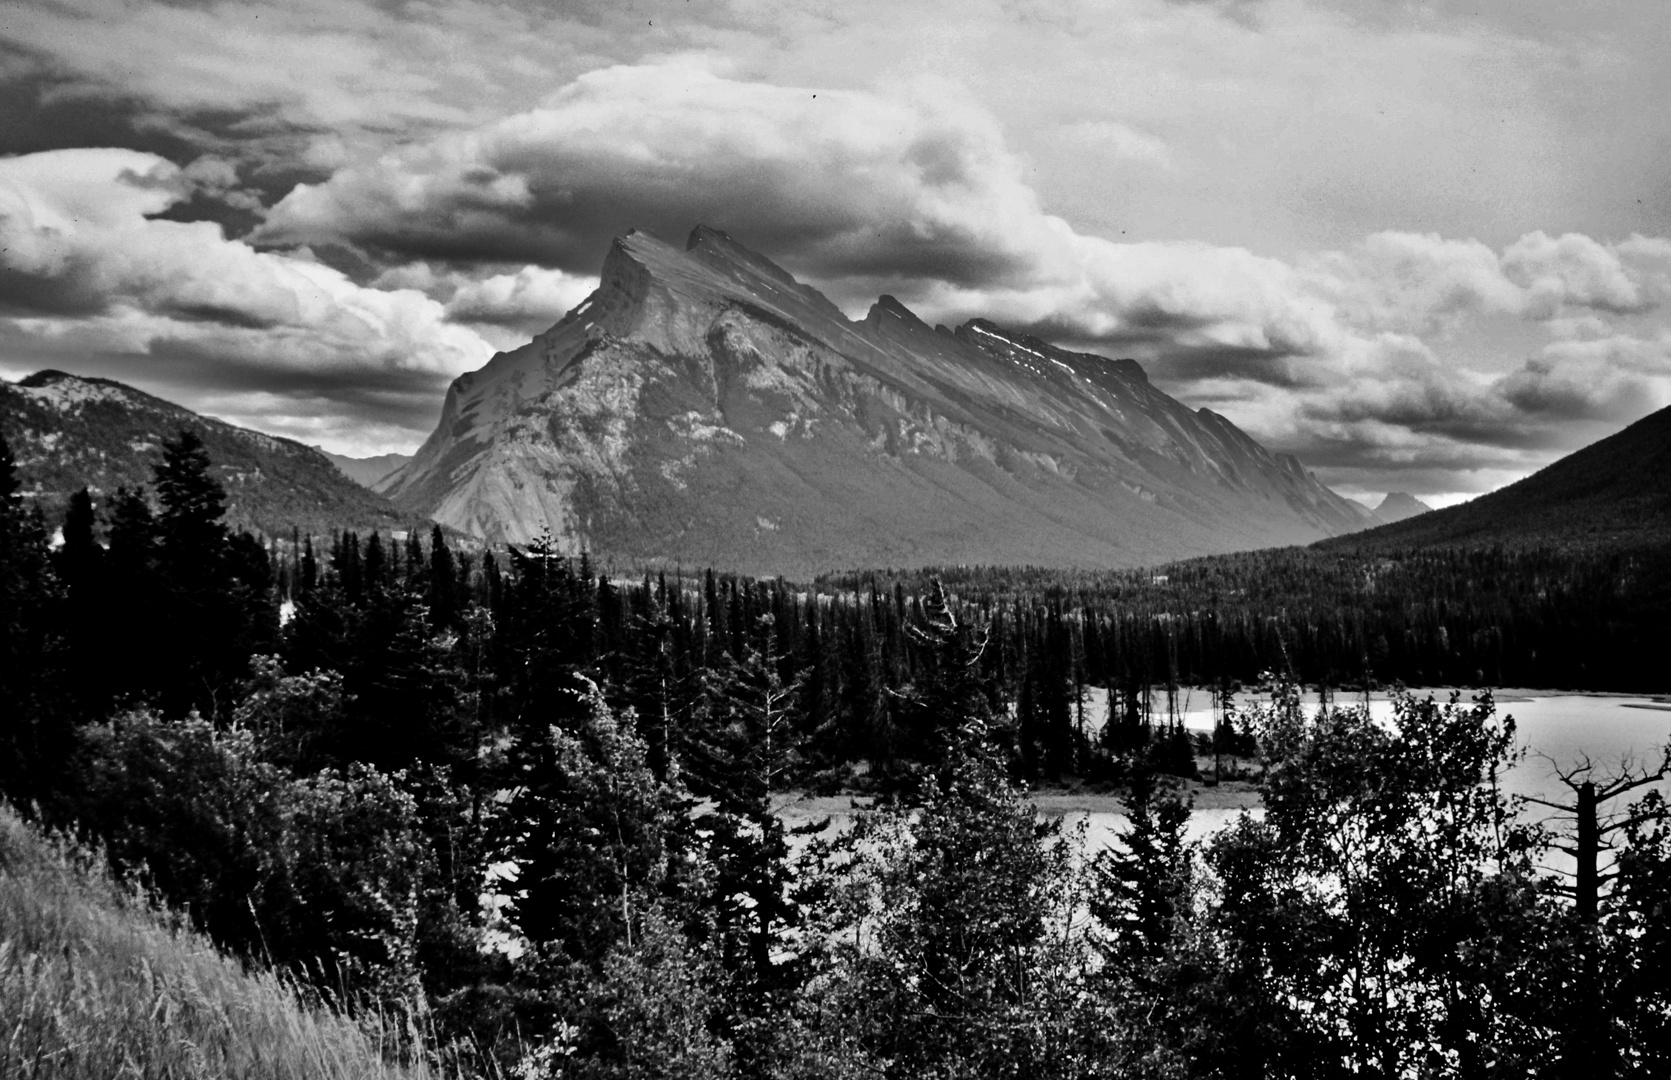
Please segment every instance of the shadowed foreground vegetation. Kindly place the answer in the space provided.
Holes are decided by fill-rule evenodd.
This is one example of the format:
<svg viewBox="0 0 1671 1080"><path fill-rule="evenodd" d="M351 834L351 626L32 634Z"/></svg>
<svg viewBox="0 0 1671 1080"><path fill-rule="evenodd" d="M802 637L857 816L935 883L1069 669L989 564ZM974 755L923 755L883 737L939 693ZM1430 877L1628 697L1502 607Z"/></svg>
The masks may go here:
<svg viewBox="0 0 1671 1080"><path fill-rule="evenodd" d="M733 578L619 583L539 542L478 561L431 538L338 535L326 553L230 533L204 447L185 436L167 443L150 495L123 491L99 510L85 490L73 498L56 548L40 515L24 507L0 440L0 795L44 828L87 839L122 881L137 880L205 938L179 932L6 823L0 921L0 1073L30 1077L385 1076L393 1063L487 1080L964 1080L1373 1080L1671 1076L1671 815L1661 797L1614 798L1670 771L1570 777L1575 800L1547 829L1529 820L1496 781L1515 759L1513 727L1486 690L1466 701L1393 693L1390 724L1340 702L1313 711L1282 672L1240 697L1225 676L1274 653L1304 672L1353 660L1478 665L1490 653L1519 663L1527 641L1588 639L1620 656L1651 639L1640 622L1602 633L1609 612L1649 610L1643 563L1599 563L1601 576L1526 581L1534 562L1438 557L1372 583L1420 602L1379 608L1387 630L1357 632L1358 576L1247 562L1242 583L1340 590L1275 626L1209 572L1133 582L1112 578L1030 597L955 598L939 580L820 596ZM1194 775L1199 750L1256 763L1264 812L1191 842L1188 804L1169 777ZM1089 852L1061 822L1040 821L1026 784L1078 778L1119 793L1128 825L1105 851ZM847 832L787 826L774 810L792 788L872 795ZM1203 748L1146 691L1193 673L1214 673L1216 726ZM1128 588L1220 605L1146 610ZM1464 583L1503 568L1507 608ZM1575 851L1571 881L1544 866L1553 846ZM1088 717L1091 686L1106 687L1107 716Z"/></svg>
<svg viewBox="0 0 1671 1080"><path fill-rule="evenodd" d="M376 1016L353 1021L326 1007L305 1005L290 982L270 972L250 970L110 880L100 863L44 839L7 808L0 808L0 1039L0 1076L22 1080L42 1078L237 1078L243 1080L393 1080L434 1075L423 1067L407 1069L385 1063L385 1053L407 1041L399 1031L379 1031Z"/></svg>

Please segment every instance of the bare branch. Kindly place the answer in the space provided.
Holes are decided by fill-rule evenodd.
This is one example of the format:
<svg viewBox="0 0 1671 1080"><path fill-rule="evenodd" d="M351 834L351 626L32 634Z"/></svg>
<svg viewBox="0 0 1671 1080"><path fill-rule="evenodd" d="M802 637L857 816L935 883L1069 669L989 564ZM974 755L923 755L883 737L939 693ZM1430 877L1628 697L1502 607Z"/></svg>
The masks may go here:
<svg viewBox="0 0 1671 1080"><path fill-rule="evenodd" d="M1573 808L1569 805L1555 802L1536 797L1522 795L1520 798L1522 802L1539 805L1557 810L1564 811L1571 817Z"/></svg>
<svg viewBox="0 0 1671 1080"><path fill-rule="evenodd" d="M1667 815L1666 807L1661 809L1633 814L1598 827L1598 835L1604 836L1617 831L1650 821L1664 819Z"/></svg>

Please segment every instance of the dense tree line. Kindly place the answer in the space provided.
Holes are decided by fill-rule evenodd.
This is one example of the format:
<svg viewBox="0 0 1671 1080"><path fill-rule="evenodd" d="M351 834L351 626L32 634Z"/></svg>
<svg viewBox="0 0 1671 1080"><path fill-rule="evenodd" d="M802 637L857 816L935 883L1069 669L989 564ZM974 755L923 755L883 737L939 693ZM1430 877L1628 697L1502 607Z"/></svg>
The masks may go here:
<svg viewBox="0 0 1671 1080"><path fill-rule="evenodd" d="M1660 962L1671 847L1653 801L1627 820L1613 885L1593 908L1571 903L1534 866L1549 837L1517 817L1494 783L1513 745L1491 702L1399 698L1392 728L1351 707L1307 713L1292 678L1337 630L1303 636L1250 614L1275 598L1330 594L1326 573L1274 555L1276 582L1210 562L1166 574L1183 606L1131 575L1034 583L1024 575L964 574L950 594L937 580L849 581L820 593L720 575L617 581L542 541L499 554L458 550L444 533L259 539L227 531L202 447L187 435L168 443L152 489L72 501L55 548L41 515L25 508L0 443L2 793L46 825L73 830L239 955L296 971L323 995L411 1018L418 1051L481 1075L637 1077L1202 1077L1662 1075L1671 986ZM1188 807L1168 775L1193 769L1194 750L1148 689L1257 675L1259 631L1286 661L1225 737L1260 765L1266 809L1200 845L1184 839ZM1117 846L1097 853L1035 814L1020 783L1071 775L1100 779L1122 794L1131 824ZM1428 578L1382 575L1411 621L1498 610L1467 599L1466 564L1435 555ZM789 832L776 812L787 791L821 787L873 796L850 830ZM1112 716L1086 717L1086 687L1108 687ZM1212 589L1246 635L1213 632Z"/></svg>
<svg viewBox="0 0 1671 1080"><path fill-rule="evenodd" d="M946 568L886 574L846 574L819 579L819 588L834 593L899 588L911 595L936 578L980 608L1068 611L1086 643L1086 676L1097 684L1127 674L1160 686L1171 680L1200 686L1227 679L1251 682L1264 670L1280 671L1303 683L1344 688L1379 685L1513 686L1611 691L1667 690L1663 661L1671 642L1663 614L1671 605L1671 548L1665 545L1457 546L1390 552L1344 549L1281 548L1210 557L1141 570L1073 571L1021 568Z"/></svg>

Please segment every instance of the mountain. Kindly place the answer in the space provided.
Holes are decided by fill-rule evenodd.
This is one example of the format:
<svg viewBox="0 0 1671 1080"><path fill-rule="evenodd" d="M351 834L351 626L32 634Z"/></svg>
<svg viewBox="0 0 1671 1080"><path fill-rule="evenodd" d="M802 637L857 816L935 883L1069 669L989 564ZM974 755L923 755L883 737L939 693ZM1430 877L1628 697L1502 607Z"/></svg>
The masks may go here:
<svg viewBox="0 0 1671 1080"><path fill-rule="evenodd" d="M96 497L113 493L118 486L150 485L153 465L161 460L161 443L185 427L196 432L203 441L228 498L227 523L273 535L288 535L293 527L321 535L343 528L391 530L412 521L383 498L349 481L320 451L291 440L269 436L203 416L115 381L80 377L49 369L12 383L0 381L0 426L15 455L24 493L37 499L51 523L59 520L71 493L86 485Z"/></svg>
<svg viewBox="0 0 1671 1080"><path fill-rule="evenodd" d="M1428 546L1473 546L1493 544L1514 547L1539 545L1639 547L1662 546L1671 541L1671 408L1660 410L1617 433L1581 449L1522 480L1472 500L1348 537L1324 542L1319 547L1382 550Z"/></svg>
<svg viewBox="0 0 1671 1080"><path fill-rule="evenodd" d="M1152 386L1138 362L1067 351L978 319L952 330L929 326L887 295L856 323L810 286L718 231L698 226L682 250L637 230L615 241L605 260L598 289L547 332L452 383L439 424L412 461L376 485L402 508L487 539L525 542L547 528L560 545L618 558L801 576L839 567L987 563L1057 566L1135 565L1215 552L1307 542L1372 524L1371 511L1325 488L1292 457L1272 453L1218 414L1188 408Z"/></svg>
<svg viewBox="0 0 1671 1080"><path fill-rule="evenodd" d="M1400 521L1413 516L1430 512L1432 508L1408 493L1400 492L1393 492L1387 494L1374 509L1375 516L1383 522L1390 523Z"/></svg>
<svg viewBox="0 0 1671 1080"><path fill-rule="evenodd" d="M411 460L412 455L395 453L359 458L336 454L315 447L347 477L363 487L370 488L394 470Z"/></svg>

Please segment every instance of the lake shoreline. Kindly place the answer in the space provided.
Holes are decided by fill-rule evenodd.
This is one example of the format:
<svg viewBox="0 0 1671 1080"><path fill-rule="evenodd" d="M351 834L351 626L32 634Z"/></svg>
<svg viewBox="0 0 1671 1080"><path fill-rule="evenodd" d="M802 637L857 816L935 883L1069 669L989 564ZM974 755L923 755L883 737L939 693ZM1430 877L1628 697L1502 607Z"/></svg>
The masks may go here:
<svg viewBox="0 0 1671 1080"><path fill-rule="evenodd" d="M1026 797L1043 817L1061 817L1074 814L1123 814L1124 806L1119 792L1049 787L1029 790ZM827 817L845 818L872 808L874 797L867 794L808 795L786 793L774 810L786 824L797 825ZM1234 811L1262 807L1262 797L1254 782L1244 779L1224 781L1216 785L1197 780L1182 780L1179 785L1194 810Z"/></svg>

